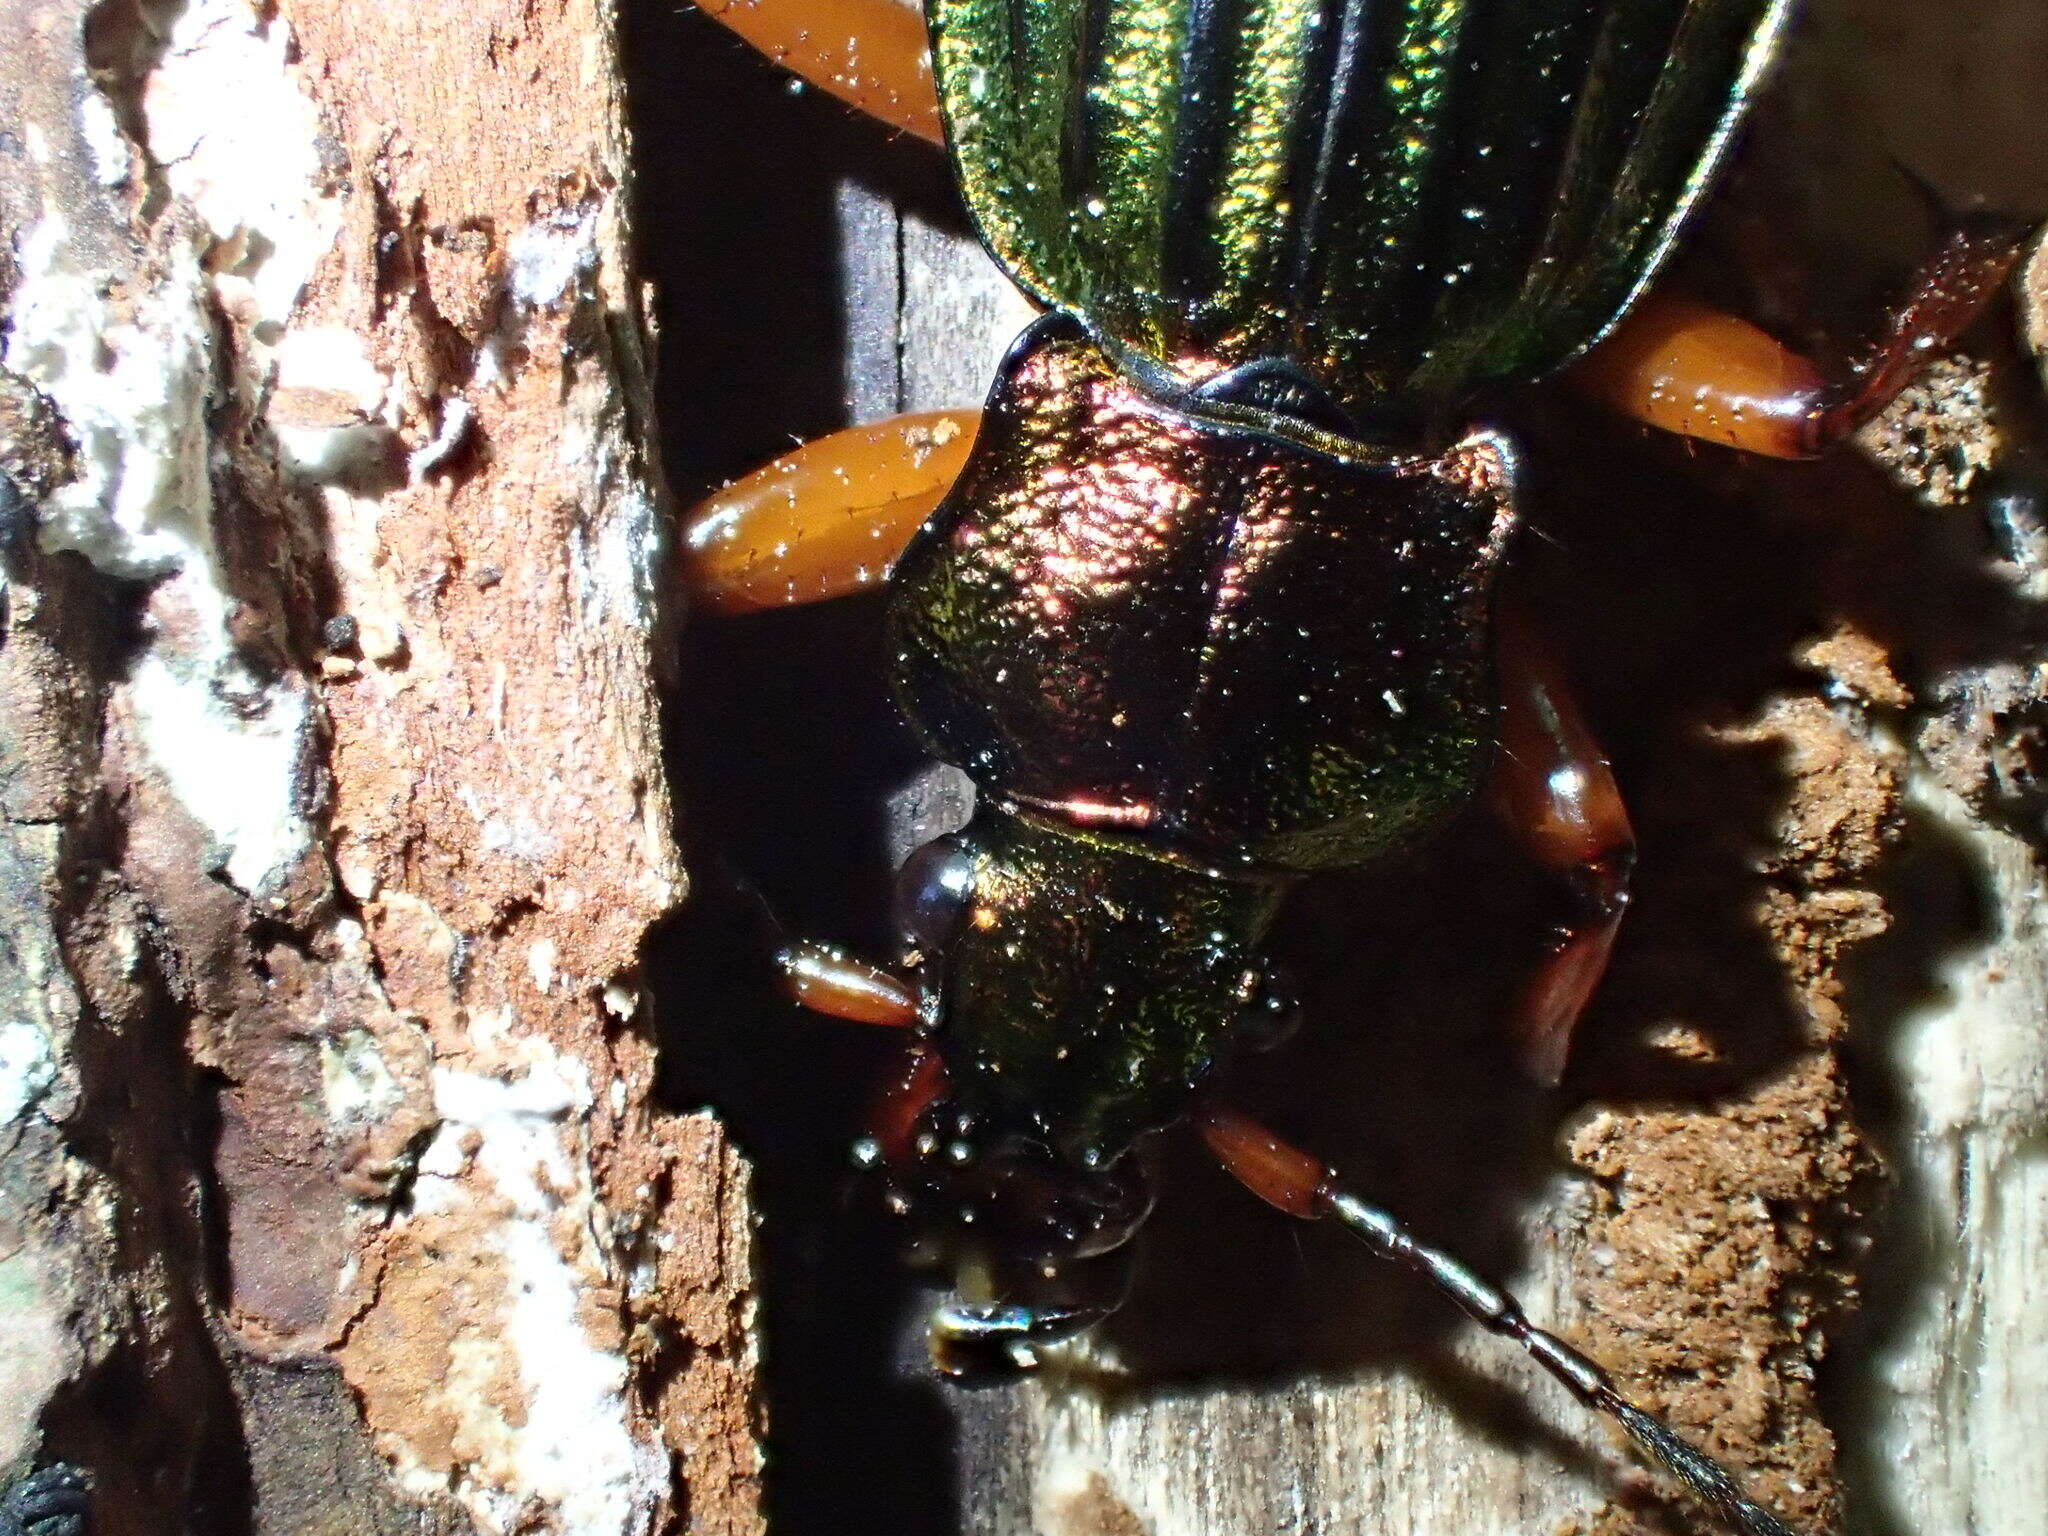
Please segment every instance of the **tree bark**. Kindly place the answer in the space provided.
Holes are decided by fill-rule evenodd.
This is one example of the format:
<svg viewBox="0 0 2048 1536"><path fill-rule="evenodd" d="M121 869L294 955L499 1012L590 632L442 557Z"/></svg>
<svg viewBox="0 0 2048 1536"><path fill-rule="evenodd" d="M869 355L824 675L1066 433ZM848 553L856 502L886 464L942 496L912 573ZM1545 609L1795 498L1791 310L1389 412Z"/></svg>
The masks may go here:
<svg viewBox="0 0 2048 1536"><path fill-rule="evenodd" d="M0 1474L62 1457L92 1474L96 1533L761 1530L748 1175L715 1119L662 1110L639 957L646 934L684 898L656 712L654 662L665 644L665 489L650 452L648 327L631 251L615 18L596 0L480 5L22 0L5 6L0 121L7 568L0 690L5 1023L0 1025Z"/></svg>

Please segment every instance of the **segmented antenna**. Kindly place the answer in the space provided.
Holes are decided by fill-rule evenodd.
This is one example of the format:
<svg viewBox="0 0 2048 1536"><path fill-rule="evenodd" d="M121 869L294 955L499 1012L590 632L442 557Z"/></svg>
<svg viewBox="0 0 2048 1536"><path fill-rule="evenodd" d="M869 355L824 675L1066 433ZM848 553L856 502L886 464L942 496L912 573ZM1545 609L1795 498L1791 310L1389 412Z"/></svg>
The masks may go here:
<svg viewBox="0 0 2048 1536"><path fill-rule="evenodd" d="M1514 1297L1485 1280L1452 1257L1417 1240L1393 1216L1327 1179L1317 1192L1325 1211L1382 1257L1427 1280L1449 1294L1465 1312L1488 1331L1514 1341L1585 1404L1612 1417L1636 1444L1678 1479L1695 1499L1743 1536L1795 1536L1781 1520L1743 1495L1733 1476L1714 1459L1686 1443L1653 1416L1628 1401L1598 1365L1554 1335L1531 1323Z"/></svg>

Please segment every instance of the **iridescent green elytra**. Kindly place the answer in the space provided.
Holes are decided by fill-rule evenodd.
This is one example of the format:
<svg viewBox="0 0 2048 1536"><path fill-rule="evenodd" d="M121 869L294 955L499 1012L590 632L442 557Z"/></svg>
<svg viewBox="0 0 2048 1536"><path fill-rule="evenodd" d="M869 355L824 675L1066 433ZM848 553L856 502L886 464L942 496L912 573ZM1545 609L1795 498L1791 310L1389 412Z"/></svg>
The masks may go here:
<svg viewBox="0 0 2048 1536"><path fill-rule="evenodd" d="M1513 453L1497 434L1460 434L1457 414L1489 391L1551 372L1597 340L1643 291L1714 172L1782 30L1791 0L927 0L954 167L985 243L1051 314L1022 338L996 383L966 472L892 574L890 612L900 702L936 753L976 776L983 808L941 868L956 910L944 938L918 934L928 1027L951 1078L918 1180L982 1290L934 1333L976 1347L1058 1337L1115 1304L1097 1281L1059 1302L1046 1292L1102 1265L1143 1215L1124 1154L1146 1132L1178 1119L1271 1001L1262 943L1284 882L1304 871L1363 862L1441 825L1482 780L1493 745L1489 593L1513 524Z"/></svg>
<svg viewBox="0 0 2048 1536"><path fill-rule="evenodd" d="M1076 314L1111 342L1185 377L1269 356L1297 361L1337 402L1356 412L1458 405L1479 391L1544 375L1594 342L1643 290L1714 171L1789 13L1789 0L929 0L935 63L956 171L983 239L1020 284L1049 306Z"/></svg>

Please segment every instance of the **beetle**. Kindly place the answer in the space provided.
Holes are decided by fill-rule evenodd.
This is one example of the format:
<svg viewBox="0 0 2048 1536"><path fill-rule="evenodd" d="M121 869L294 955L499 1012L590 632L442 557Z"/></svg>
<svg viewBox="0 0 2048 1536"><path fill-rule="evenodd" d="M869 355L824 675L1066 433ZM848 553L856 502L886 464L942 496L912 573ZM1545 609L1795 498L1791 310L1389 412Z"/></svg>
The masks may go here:
<svg viewBox="0 0 2048 1536"><path fill-rule="evenodd" d="M1888 400L1928 348L1967 324L2011 258L2000 232L1959 229L1843 387L1743 322L1647 290L1717 169L1787 25L1786 1L1226 5L1219 0L931 0L938 109L919 87L920 43L900 7L706 6L821 84L927 138L943 136L982 240L1047 313L1015 344L978 419L947 413L838 434L726 490L691 519L695 589L712 611L745 611L854 591L886 569L896 696L929 746L979 783L976 819L905 865L898 965L882 968L806 943L783 956L796 999L826 1014L910 1031L904 1070L863 1147L927 1249L953 1266L956 1291L932 1319L933 1359L951 1375L1022 1369L1116 1308L1150 1198L1136 1147L1184 1119L1243 1184L1290 1215L1335 1221L1433 1284L1604 1412L1735 1529L1784 1530L1718 1467L1626 1401L1592 1362L1528 1321L1517 1304L1218 1096L1228 1059L1280 1037L1292 1008L1264 952L1280 893L1307 871L1364 864L1425 837L1487 787L1519 844L1574 889L1578 908L1527 986L1513 1023L1532 1073L1554 1081L1625 909L1633 840L1612 774L1538 634L1491 600L1516 524L1517 447L1500 432L1466 426L1487 395L1576 363L1583 386L1652 425L1783 457L1816 453Z"/></svg>

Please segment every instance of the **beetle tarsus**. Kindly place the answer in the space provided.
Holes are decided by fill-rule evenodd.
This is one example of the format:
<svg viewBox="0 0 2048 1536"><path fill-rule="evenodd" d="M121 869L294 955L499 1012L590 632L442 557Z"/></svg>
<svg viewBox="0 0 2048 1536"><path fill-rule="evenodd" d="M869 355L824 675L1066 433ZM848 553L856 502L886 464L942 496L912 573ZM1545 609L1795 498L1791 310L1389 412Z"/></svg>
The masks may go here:
<svg viewBox="0 0 2048 1536"><path fill-rule="evenodd" d="M1730 1474L1717 1462L1680 1439L1661 1422L1608 1389L1595 1404L1614 1417L1631 1439L1679 1478L1695 1499L1714 1511L1745 1536L1793 1536L1789 1527L1768 1511L1742 1495Z"/></svg>

